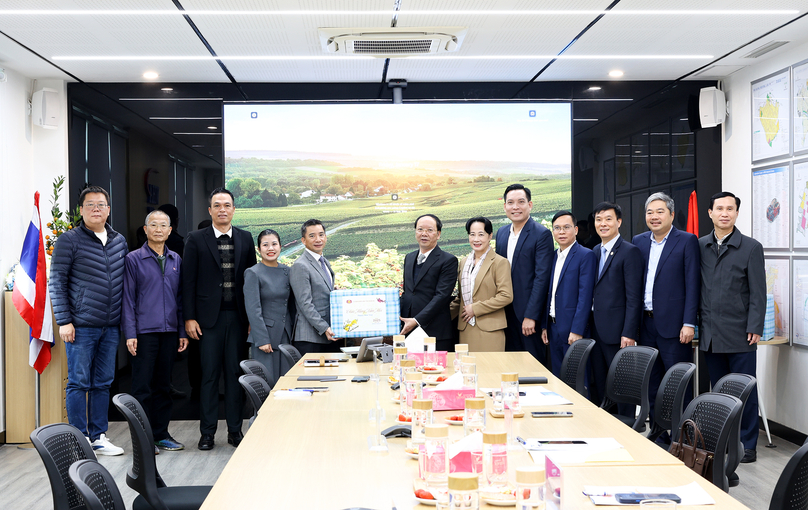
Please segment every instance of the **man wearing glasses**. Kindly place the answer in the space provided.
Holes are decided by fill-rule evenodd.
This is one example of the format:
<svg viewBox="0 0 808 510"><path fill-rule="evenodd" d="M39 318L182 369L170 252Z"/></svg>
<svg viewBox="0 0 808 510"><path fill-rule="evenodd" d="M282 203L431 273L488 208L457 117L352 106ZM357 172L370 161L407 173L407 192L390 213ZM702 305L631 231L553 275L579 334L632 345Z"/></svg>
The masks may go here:
<svg viewBox="0 0 808 510"><path fill-rule="evenodd" d="M453 351L455 333L449 307L456 282L458 262L455 256L440 249L437 245L441 235L442 222L436 215L425 214L417 218L414 227L419 249L405 255L404 267L403 292L400 301L400 317L403 324L401 334L405 335L420 326L430 336L436 338L436 351Z"/></svg>
<svg viewBox="0 0 808 510"><path fill-rule="evenodd" d="M552 372L559 377L562 360L570 345L588 333L588 324L592 303L593 290L596 273L596 261L594 253L576 242L577 229L575 217L568 211L560 211L552 218L553 235L559 247L554 257L548 296L547 313L543 315L541 336L544 344L549 345Z"/></svg>
<svg viewBox="0 0 808 510"><path fill-rule="evenodd" d="M109 397L109 389L115 373L115 356L120 337L121 310L125 257L128 250L125 238L108 224L110 197L106 190L97 186L88 186L80 195L79 202L82 219L78 226L62 234L56 243L52 259L49 287L60 338L65 342L68 368L68 381L66 391L66 407L69 423L79 429L90 441L96 455L122 455L123 449L114 445L106 438Z"/></svg>

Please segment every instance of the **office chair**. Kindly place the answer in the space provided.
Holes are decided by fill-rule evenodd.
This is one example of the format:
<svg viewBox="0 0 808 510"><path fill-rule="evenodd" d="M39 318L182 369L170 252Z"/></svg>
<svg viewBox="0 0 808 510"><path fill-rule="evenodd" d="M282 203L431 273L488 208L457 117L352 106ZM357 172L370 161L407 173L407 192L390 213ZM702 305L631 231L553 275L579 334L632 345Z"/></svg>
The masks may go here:
<svg viewBox="0 0 808 510"><path fill-rule="evenodd" d="M655 348L640 346L631 346L620 349L611 364L608 372L606 384L606 395L600 408L607 410L614 404L627 404L640 407L640 411L636 418L616 414L615 417L638 432L645 431L645 422L650 409L650 402L648 392L651 370L659 352Z"/></svg>
<svg viewBox="0 0 808 510"><path fill-rule="evenodd" d="M69 477L84 500L88 510L126 510L117 484L107 469L95 460L85 459L73 463L69 469Z"/></svg>
<svg viewBox="0 0 808 510"><path fill-rule="evenodd" d="M690 419L694 421L699 429L705 441L705 448L714 454L712 483L727 493L729 489L728 478L726 473L727 457L727 450L733 430L739 426L743 403L737 398L731 395L715 393L705 393L695 398L686 408L677 427L681 429L681 423L685 420Z"/></svg>
<svg viewBox="0 0 808 510"><path fill-rule="evenodd" d="M712 391L716 393L728 394L739 398L743 404L745 406L751 392L756 390L756 378L747 374L731 373L721 378L716 384ZM742 418L739 421L738 428L733 430L729 445L729 449L726 469L730 488L739 485L740 481L738 476L735 472L740 462L744 455L744 447L740 440L740 430ZM734 449L732 445L737 445Z"/></svg>
<svg viewBox="0 0 808 510"><path fill-rule="evenodd" d="M802 510L808 507L808 444L805 444L794 453L783 470L774 489L769 510Z"/></svg>
<svg viewBox="0 0 808 510"><path fill-rule="evenodd" d="M288 364L290 368L294 366L302 357L301 353L291 344L280 344L279 347L283 358Z"/></svg>
<svg viewBox="0 0 808 510"><path fill-rule="evenodd" d="M247 394L254 409L254 417L250 421L251 424L257 413L270 393L270 388L262 378L258 376L250 374L250 375L241 375L238 380L241 385Z"/></svg>
<svg viewBox="0 0 808 510"><path fill-rule="evenodd" d="M70 479L68 474L70 466L76 461L89 459L96 461L96 457L88 440L79 430L69 424L61 423L56 423L40 427L30 433L30 439L42 459L50 482L53 498L53 510L69 510L86 509L85 502Z"/></svg>
<svg viewBox="0 0 808 510"><path fill-rule="evenodd" d="M591 352L595 344L594 339L584 339L582 338L574 342L568 349L565 355L560 368L560 376L561 380L574 389L580 394L586 397L585 377L588 359Z"/></svg>
<svg viewBox="0 0 808 510"><path fill-rule="evenodd" d="M648 436L648 440L655 441L663 432L670 431L671 440L677 440L679 429L673 429L673 425L680 423L685 394L696 368L696 364L685 362L680 362L671 367L663 377L656 399L653 427Z"/></svg>
<svg viewBox="0 0 808 510"><path fill-rule="evenodd" d="M255 375L261 377L266 382L271 390L276 382L265 366L259 361L252 359L248 359L240 362L240 366L245 376L246 375Z"/></svg>
<svg viewBox="0 0 808 510"><path fill-rule="evenodd" d="M128 423L132 441L133 455L133 463L126 476L127 485L139 494L133 502L132 510L197 510L202 505L212 486L167 486L157 470L154 451L154 441L149 421L140 403L130 395L122 393L113 397L113 403L123 415Z"/></svg>

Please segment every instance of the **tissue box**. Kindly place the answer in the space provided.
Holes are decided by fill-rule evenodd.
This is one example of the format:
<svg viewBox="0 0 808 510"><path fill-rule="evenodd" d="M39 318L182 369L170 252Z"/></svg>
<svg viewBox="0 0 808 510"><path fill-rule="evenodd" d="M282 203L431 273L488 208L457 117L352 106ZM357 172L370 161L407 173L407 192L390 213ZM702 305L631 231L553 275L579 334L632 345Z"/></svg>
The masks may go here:
<svg viewBox="0 0 808 510"><path fill-rule="evenodd" d="M421 352L412 352L408 353L408 359L412 359L416 360L416 366L421 368L424 364L424 357L425 353ZM445 368L447 361L447 351L436 351L435 353L437 360L437 364Z"/></svg>
<svg viewBox="0 0 808 510"><path fill-rule="evenodd" d="M433 400L433 411L456 410L465 410L465 398L473 398L477 395L474 388L463 387L465 388L447 389L443 390L426 388L423 389L423 398Z"/></svg>
<svg viewBox="0 0 808 510"><path fill-rule="evenodd" d="M562 500L561 486L562 478L562 471L551 459L549 455L545 455L545 474L546 478L545 487L545 500L548 504L548 509L550 503L555 504L556 508L561 508Z"/></svg>
<svg viewBox="0 0 808 510"><path fill-rule="evenodd" d="M397 288L364 288L362 289L340 289L332 291L330 295L331 325L336 337L345 338L359 338L395 335L400 331L400 315L399 292Z"/></svg>

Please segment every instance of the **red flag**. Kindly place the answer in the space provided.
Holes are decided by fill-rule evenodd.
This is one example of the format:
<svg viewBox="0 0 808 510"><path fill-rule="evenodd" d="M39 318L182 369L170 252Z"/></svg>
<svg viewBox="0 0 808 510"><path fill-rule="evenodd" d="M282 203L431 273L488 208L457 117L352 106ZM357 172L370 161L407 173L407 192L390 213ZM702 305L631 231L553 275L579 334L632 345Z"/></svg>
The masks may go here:
<svg viewBox="0 0 808 510"><path fill-rule="evenodd" d="M697 197L695 189L690 195L688 208L687 229L686 227L687 232L694 234L698 237L699 235L698 208Z"/></svg>
<svg viewBox="0 0 808 510"><path fill-rule="evenodd" d="M29 364L41 374L50 362L51 358L50 350L53 343L51 308L47 283L44 243L39 212L39 192L36 191L33 215L25 237L20 258L20 267L16 274L12 297L15 307L30 328L29 349Z"/></svg>

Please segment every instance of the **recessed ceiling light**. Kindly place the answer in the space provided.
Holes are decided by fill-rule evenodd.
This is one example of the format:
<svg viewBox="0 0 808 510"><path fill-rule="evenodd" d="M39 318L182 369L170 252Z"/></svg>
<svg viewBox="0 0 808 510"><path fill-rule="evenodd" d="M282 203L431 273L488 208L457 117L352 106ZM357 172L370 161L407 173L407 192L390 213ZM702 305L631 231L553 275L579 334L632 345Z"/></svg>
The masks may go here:
<svg viewBox="0 0 808 510"><path fill-rule="evenodd" d="M173 91L173 88L169 87L164 87L166 88L161 88L161 91L168 92Z"/></svg>
<svg viewBox="0 0 808 510"><path fill-rule="evenodd" d="M600 119L590 118L574 118L573 121L580 122L596 122Z"/></svg>
<svg viewBox="0 0 808 510"><path fill-rule="evenodd" d="M601 90L601 87L597 86L592 86L587 89L589 91L597 91Z"/></svg>
<svg viewBox="0 0 808 510"><path fill-rule="evenodd" d="M217 127L215 126L208 126L208 129L213 130L217 129Z"/></svg>
<svg viewBox="0 0 808 510"><path fill-rule="evenodd" d="M616 78L621 77L624 75L623 71L617 70L613 70L608 73L610 77Z"/></svg>
<svg viewBox="0 0 808 510"><path fill-rule="evenodd" d="M139 15L162 16L201 15L214 16L269 16L332 15L350 16L367 15L387 15L390 11L382 10L243 10L224 9L220 10L202 9L186 9L179 11L175 9L124 9L118 10L104 9L81 10L77 9L9 9L0 11L1 15L57 15L61 16L72 15L93 15L126 16ZM536 9L534 10L411 10L407 14L418 15L472 15L483 16L502 15L506 16L519 15L552 16L570 15L575 16L604 15L645 15L649 16L676 15L791 15L798 14L800 10L792 9L670 9L665 10L651 9L600 10L590 9Z"/></svg>
<svg viewBox="0 0 808 510"><path fill-rule="evenodd" d="M157 79L159 75L158 74L157 72L152 71L148 71L143 73L143 78L148 79Z"/></svg>

